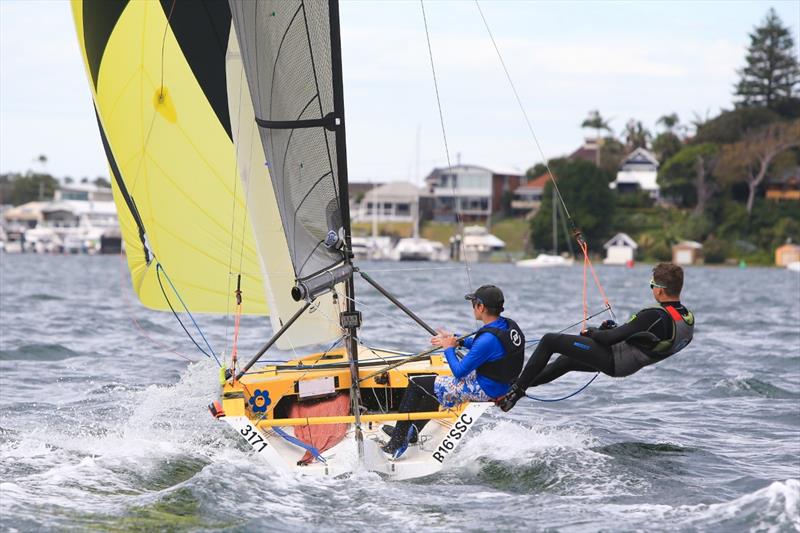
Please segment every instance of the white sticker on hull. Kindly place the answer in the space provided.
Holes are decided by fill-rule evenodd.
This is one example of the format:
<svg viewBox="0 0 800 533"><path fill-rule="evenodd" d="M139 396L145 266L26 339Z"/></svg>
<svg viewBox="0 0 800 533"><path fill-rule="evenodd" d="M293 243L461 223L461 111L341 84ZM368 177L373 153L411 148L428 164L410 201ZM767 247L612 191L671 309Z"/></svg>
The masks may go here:
<svg viewBox="0 0 800 533"><path fill-rule="evenodd" d="M265 438L261 435L259 431L249 424L246 424L244 428L240 429L240 433L253 448L257 452L261 452L266 448L268 444Z"/></svg>
<svg viewBox="0 0 800 533"><path fill-rule="evenodd" d="M451 428L433 451L431 457L440 464L452 453L469 430L488 407L489 403L482 402L480 403L471 403L457 419Z"/></svg>
<svg viewBox="0 0 800 533"><path fill-rule="evenodd" d="M235 429L239 434L252 448L255 453L267 460L267 462L278 468L286 469L288 465L273 446L269 444L269 440L262 431L255 427L247 417L231 416L227 416L222 419Z"/></svg>

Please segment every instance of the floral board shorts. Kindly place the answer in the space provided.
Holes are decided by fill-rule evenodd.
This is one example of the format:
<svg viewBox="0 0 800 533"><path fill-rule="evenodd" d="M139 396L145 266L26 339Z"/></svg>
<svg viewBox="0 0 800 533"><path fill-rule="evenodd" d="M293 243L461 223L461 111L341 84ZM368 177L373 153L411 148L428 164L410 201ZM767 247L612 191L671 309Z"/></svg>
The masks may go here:
<svg viewBox="0 0 800 533"><path fill-rule="evenodd" d="M478 401L482 402L493 401L493 399L486 394L480 386L477 380L477 373L473 371L461 380L452 376L436 376L434 384L434 392L440 404L446 408L450 408L467 401Z"/></svg>

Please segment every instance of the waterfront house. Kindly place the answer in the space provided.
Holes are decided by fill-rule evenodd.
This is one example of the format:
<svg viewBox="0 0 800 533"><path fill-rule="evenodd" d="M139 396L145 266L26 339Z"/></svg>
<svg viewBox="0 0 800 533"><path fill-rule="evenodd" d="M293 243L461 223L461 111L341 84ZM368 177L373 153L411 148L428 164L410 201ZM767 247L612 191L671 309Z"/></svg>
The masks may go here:
<svg viewBox="0 0 800 533"><path fill-rule="evenodd" d="M383 182L375 182L371 181L363 182L354 182L352 181L348 183L348 188L350 211L352 213L357 213L359 206L367 192L375 188L384 184Z"/></svg>
<svg viewBox="0 0 800 533"><path fill-rule="evenodd" d="M780 267L784 267L791 263L800 261L800 245L794 244L788 241L787 243L777 248L775 252L775 264Z"/></svg>
<svg viewBox="0 0 800 533"><path fill-rule="evenodd" d="M615 180L610 184L610 188L615 189L620 193L625 193L639 191L646 191L652 199L658 200L659 196L659 187L656 181L659 163L655 156L650 152L643 148L637 148L622 160L622 162Z"/></svg>
<svg viewBox="0 0 800 533"><path fill-rule="evenodd" d="M794 166L783 171L781 174L768 177L765 184L766 193L765 195L768 200L779 201L800 201L800 166Z"/></svg>
<svg viewBox="0 0 800 533"><path fill-rule="evenodd" d="M43 209L47 202L32 201L21 205L7 209L3 213L3 219L5 224L8 229L14 231L35 228L38 224L44 220Z"/></svg>
<svg viewBox="0 0 800 533"><path fill-rule="evenodd" d="M684 265L703 264L703 245L695 241L682 241L672 246L672 263L679 265Z"/></svg>
<svg viewBox="0 0 800 533"><path fill-rule="evenodd" d="M521 186L527 183L527 178L525 174L515 169L495 169L492 169L492 188L491 213L498 213L503 211L503 200L506 195L511 195L512 202L515 191Z"/></svg>
<svg viewBox="0 0 800 533"><path fill-rule="evenodd" d="M585 138L583 145L570 154L567 158L569 160L584 160L599 166L599 161L600 153L598 141L602 144L602 139L590 138Z"/></svg>
<svg viewBox="0 0 800 533"><path fill-rule="evenodd" d="M354 222L366 222L376 220L382 222L413 222L418 211L420 192L419 188L408 182L391 182L384 185L376 186L364 193L363 197L354 214Z"/></svg>
<svg viewBox="0 0 800 533"><path fill-rule="evenodd" d="M625 265L633 261L638 245L630 236L625 233L619 233L603 245L606 252L606 256L603 261L604 264L617 265Z"/></svg>
<svg viewBox="0 0 800 533"><path fill-rule="evenodd" d="M487 168L473 165L458 165L448 168L435 168L425 179L431 218L438 221L453 222L457 212L465 222L488 222L493 212L502 210L502 197L505 192L513 192L524 180L523 173L509 170L493 171Z"/></svg>
<svg viewBox="0 0 800 533"><path fill-rule="evenodd" d="M545 173L517 188L514 192L514 196L511 204L512 210L515 215L519 215L526 214L530 216L534 215L540 208L544 189L549 179L549 174Z"/></svg>

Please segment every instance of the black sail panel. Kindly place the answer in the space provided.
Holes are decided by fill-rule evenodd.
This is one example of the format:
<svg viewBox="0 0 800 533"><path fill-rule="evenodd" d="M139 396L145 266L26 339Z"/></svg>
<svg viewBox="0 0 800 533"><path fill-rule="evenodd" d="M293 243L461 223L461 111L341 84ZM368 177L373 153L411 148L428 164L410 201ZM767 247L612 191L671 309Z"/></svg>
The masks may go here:
<svg viewBox="0 0 800 533"><path fill-rule="evenodd" d="M342 262L345 257L336 243L345 235L347 200L340 195L336 142L342 122L334 107L329 13L327 1L274 0L248 1L231 0L230 4L261 139L287 240L296 278L302 281Z"/></svg>

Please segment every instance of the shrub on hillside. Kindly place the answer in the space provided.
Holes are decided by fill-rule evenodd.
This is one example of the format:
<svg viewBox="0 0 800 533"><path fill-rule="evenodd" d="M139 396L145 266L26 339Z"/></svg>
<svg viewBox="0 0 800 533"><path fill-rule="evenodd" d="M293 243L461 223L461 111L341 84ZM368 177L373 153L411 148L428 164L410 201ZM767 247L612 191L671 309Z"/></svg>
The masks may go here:
<svg viewBox="0 0 800 533"><path fill-rule="evenodd" d="M726 241L712 237L705 240L703 250L705 263L710 264L719 264L724 263L729 256L730 245Z"/></svg>

